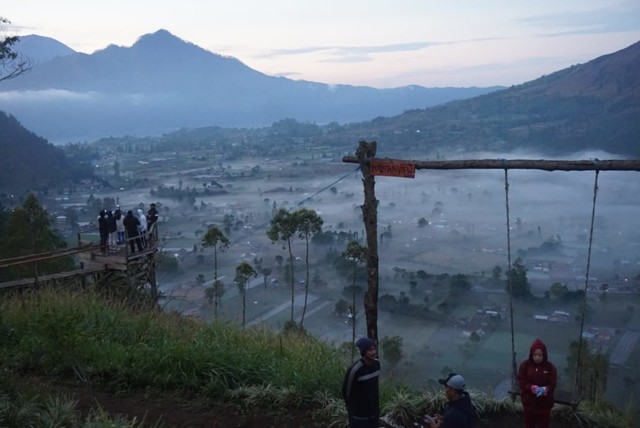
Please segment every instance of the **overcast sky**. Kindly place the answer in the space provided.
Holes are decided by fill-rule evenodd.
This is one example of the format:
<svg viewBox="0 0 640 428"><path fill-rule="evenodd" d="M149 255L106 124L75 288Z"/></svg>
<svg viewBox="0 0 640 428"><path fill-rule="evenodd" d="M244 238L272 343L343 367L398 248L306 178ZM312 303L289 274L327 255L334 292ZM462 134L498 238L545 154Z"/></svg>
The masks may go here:
<svg viewBox="0 0 640 428"><path fill-rule="evenodd" d="M236 57L247 65L266 74L333 84L365 85L380 88L417 84L428 87L509 85L522 83L563 68L620 50L640 40L640 1L636 0L266 0L185 0L168 2L164 0L18 0L4 2L0 15L13 22L8 33L20 36L36 34L53 38L80 52L91 53L112 44L130 46L142 35L165 29L183 39L216 53Z"/></svg>

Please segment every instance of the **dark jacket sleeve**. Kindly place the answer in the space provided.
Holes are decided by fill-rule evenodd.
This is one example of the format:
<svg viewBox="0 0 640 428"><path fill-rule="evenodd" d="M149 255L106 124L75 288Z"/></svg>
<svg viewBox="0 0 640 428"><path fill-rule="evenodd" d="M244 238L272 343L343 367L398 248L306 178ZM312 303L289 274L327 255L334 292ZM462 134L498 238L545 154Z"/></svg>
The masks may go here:
<svg viewBox="0 0 640 428"><path fill-rule="evenodd" d="M344 400L347 404L349 400L348 393L351 389L353 379L350 375L352 369L351 365L346 371L342 387L342 396Z"/></svg>
<svg viewBox="0 0 640 428"><path fill-rule="evenodd" d="M442 425L441 423L440 428L451 428L468 427L468 422L467 417L461 413L456 411L457 412L452 412L446 415L443 420Z"/></svg>

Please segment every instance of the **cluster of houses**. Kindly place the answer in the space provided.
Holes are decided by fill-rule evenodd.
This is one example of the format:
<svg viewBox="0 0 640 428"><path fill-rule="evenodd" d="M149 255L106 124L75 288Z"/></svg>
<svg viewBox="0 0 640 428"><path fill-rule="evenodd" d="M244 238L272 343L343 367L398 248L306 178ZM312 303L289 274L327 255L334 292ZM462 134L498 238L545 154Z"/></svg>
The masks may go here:
<svg viewBox="0 0 640 428"><path fill-rule="evenodd" d="M539 321L560 322L570 322L570 313L563 311L557 310L549 314L535 314L534 319Z"/></svg>
<svg viewBox="0 0 640 428"><path fill-rule="evenodd" d="M503 318L506 311L506 307L488 306L484 306L477 309L473 317L469 319L462 319L458 321L456 325L462 328L462 334L466 337L470 337L474 333L480 337L482 337L488 332L494 329L498 322Z"/></svg>
<svg viewBox="0 0 640 428"><path fill-rule="evenodd" d="M609 350L611 342L615 335L615 329L606 327L588 327L583 332L582 337L588 341L590 345L590 349L594 352L607 353Z"/></svg>

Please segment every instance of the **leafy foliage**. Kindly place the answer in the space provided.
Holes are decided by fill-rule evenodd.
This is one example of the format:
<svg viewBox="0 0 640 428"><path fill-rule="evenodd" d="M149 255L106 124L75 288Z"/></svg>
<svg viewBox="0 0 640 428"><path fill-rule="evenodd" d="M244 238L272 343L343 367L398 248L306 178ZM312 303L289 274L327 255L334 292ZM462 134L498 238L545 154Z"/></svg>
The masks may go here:
<svg viewBox="0 0 640 428"><path fill-rule="evenodd" d="M323 221L321 217L313 210L305 208L301 208L293 213L293 216L296 230L300 239L304 239L305 243L305 297L302 315L300 322L300 326L303 326L307 306L308 292L310 280L309 269L309 245L310 237L315 234L321 232Z"/></svg>
<svg viewBox="0 0 640 428"><path fill-rule="evenodd" d="M224 252L230 246L230 241L220 229L217 225L211 225L203 237L202 242L203 247L213 247L214 251L214 278L211 289L205 292L207 297L214 307L214 319L217 319L219 301L224 292L224 285L218 279L218 251Z"/></svg>
<svg viewBox="0 0 640 428"><path fill-rule="evenodd" d="M239 292L242 297L242 326L245 327L246 311L246 287L251 277L255 278L258 274L257 272L251 264L243 260L236 268L234 281L238 288Z"/></svg>
<svg viewBox="0 0 640 428"><path fill-rule="evenodd" d="M28 71L31 67L29 60L21 56L13 50L13 45L19 41L19 36L6 36L0 35L0 81L14 78ZM0 16L0 31L4 33L4 28L5 24L10 24L10 21Z"/></svg>
<svg viewBox="0 0 640 428"><path fill-rule="evenodd" d="M510 269L506 272L507 278L506 291L511 294L512 297L522 299L528 299L532 297L531 288L527 278L526 271L527 271L522 259L518 257Z"/></svg>
<svg viewBox="0 0 640 428"><path fill-rule="evenodd" d="M404 355L402 347L403 345L403 338L400 336L384 336L380 341L380 347L382 351L382 355L387 362L393 367L394 367L403 359Z"/></svg>
<svg viewBox="0 0 640 428"><path fill-rule="evenodd" d="M600 352L593 352L586 340L571 342L567 359L567 374L572 384L576 383L582 399L595 403L601 401L607 386L609 366L609 360L608 355Z"/></svg>
<svg viewBox="0 0 640 428"><path fill-rule="evenodd" d="M65 248L67 243L51 229L51 222L47 212L39 203L35 195L29 193L22 206L15 209L9 214L0 230L5 230L0 243L0 258L9 258L24 255L31 255L44 253ZM10 267L3 271L0 276L3 280L32 277L54 273L70 269L74 264L70 257L62 257L54 259L39 261Z"/></svg>
<svg viewBox="0 0 640 428"><path fill-rule="evenodd" d="M268 238L273 242L281 242L287 246L289 257L289 277L288 277L291 289L291 310L290 321L293 322L294 310L294 295L295 291L294 284L294 272L293 255L291 245L291 239L295 236L297 229L296 220L293 215L284 208L280 208L275 214L271 220L270 227L266 233Z"/></svg>

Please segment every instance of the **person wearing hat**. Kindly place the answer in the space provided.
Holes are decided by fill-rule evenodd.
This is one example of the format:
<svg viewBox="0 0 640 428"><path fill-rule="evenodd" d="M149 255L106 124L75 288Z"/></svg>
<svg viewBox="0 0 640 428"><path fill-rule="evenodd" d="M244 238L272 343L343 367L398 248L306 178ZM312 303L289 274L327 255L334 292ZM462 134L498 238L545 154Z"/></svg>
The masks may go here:
<svg viewBox="0 0 640 428"><path fill-rule="evenodd" d="M377 358L377 347L374 341L368 338L361 338L355 343L362 357L349 366L346 372L342 388L342 394L346 404L350 428L377 428L379 416L379 382L380 364Z"/></svg>
<svg viewBox="0 0 640 428"><path fill-rule="evenodd" d="M439 379L439 383L445 386L445 395L448 401L446 405L443 415L438 414L434 415L433 419L430 423L430 428L473 428L475 417L475 408L472 403L469 395L465 390L465 380L461 375L454 373L450 373L445 379Z"/></svg>
<svg viewBox="0 0 640 428"><path fill-rule="evenodd" d="M557 370L553 363L548 361L548 355L546 345L539 339L535 339L530 347L528 359L521 362L518 370L517 379L521 394L521 398L526 428L548 428L550 424L551 409L554 404L554 393L557 382Z"/></svg>

